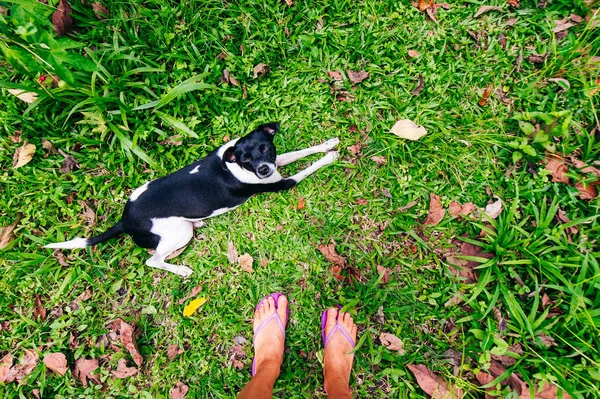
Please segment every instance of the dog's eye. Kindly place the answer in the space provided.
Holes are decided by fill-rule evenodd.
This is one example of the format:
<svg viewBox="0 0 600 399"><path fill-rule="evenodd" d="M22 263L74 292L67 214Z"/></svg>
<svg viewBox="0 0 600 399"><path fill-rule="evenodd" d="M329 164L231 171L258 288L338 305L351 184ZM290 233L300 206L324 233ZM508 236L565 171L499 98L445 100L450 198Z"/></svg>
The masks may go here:
<svg viewBox="0 0 600 399"><path fill-rule="evenodd" d="M252 160L252 157L250 155L246 154L243 154L241 158L241 162L248 162Z"/></svg>
<svg viewBox="0 0 600 399"><path fill-rule="evenodd" d="M265 153L268 152L268 146L263 144L259 148L261 153Z"/></svg>

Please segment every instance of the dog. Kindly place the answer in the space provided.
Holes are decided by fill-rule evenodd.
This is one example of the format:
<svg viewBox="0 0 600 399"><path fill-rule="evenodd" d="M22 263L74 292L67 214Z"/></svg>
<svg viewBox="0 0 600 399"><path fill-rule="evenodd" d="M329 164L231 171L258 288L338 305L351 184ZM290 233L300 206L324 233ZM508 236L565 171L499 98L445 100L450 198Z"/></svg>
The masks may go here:
<svg viewBox="0 0 600 399"><path fill-rule="evenodd" d="M46 245L45 248L81 248L98 244L125 233L130 235L138 246L155 250L153 256L146 261L146 265L188 277L193 271L185 266L165 263L167 256L186 245L193 237L193 228L204 219L216 216L237 208L255 194L265 192L276 192L290 189L312 173L336 160L340 154L333 150L340 140L336 138L303 150L277 155L273 140L280 127L279 123L268 123L261 125L245 136L228 142L198 161L173 173L146 183L133 191L126 204L120 221L100 235L90 238L75 238L68 241ZM305 169L288 178L283 178L276 169L317 152L327 154Z"/></svg>

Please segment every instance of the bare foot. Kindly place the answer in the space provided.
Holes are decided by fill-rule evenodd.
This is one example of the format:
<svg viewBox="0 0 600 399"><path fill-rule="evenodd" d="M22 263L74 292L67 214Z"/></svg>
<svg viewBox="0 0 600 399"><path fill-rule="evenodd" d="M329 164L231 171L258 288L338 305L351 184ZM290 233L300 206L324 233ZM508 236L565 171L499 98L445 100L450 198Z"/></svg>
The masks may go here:
<svg viewBox="0 0 600 399"><path fill-rule="evenodd" d="M264 301L254 315L254 327L255 335L254 339L255 357L255 369L257 373L262 370L276 371L276 375L278 376L283 359L285 338L276 319L269 321L256 335L256 331L263 322L272 315L277 312L284 326L287 324L287 311L288 299L282 294L278 299L278 306L276 309L274 300L271 296Z"/></svg>
<svg viewBox="0 0 600 399"><path fill-rule="evenodd" d="M329 397L350 397L351 390L349 384L350 375L354 356L353 349L353 345L339 329L330 339L324 350L324 383L325 389ZM327 311L327 321L325 327L325 335L327 337L336 324L336 315L338 323L348 332L354 343L356 342L357 328L350 314L345 312L338 312L338 308L329 308Z"/></svg>

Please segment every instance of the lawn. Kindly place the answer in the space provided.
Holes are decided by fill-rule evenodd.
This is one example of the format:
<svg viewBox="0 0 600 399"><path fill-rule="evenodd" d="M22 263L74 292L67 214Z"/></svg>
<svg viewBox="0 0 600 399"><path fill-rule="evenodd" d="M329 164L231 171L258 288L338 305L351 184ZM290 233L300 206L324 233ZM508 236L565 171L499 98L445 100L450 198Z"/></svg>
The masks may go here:
<svg viewBox="0 0 600 399"><path fill-rule="evenodd" d="M253 308L269 292L282 291L291 299L285 361L273 395L283 398L323 397L319 317L324 308L338 303L353 314L360 331L351 383L356 397L375 398L441 397L444 389L458 397L600 398L600 249L599 238L600 82L598 15L592 0L491 0L435 4L425 1L220 1L71 1L71 26L62 14L51 23L58 1L15 0L0 2L0 116L4 131L0 138L1 191L0 202L0 397L11 398L167 398L179 382L190 388L186 398L233 397L250 378ZM274 142L280 154L339 137L340 158L287 192L256 195L235 211L208 220L182 254L173 260L195 270L188 279L144 266L149 254L125 236L91 248L54 252L41 246L53 242L99 234L117 221L132 189L191 163L225 142L273 120L282 123ZM396 122L408 118L428 131L416 141L389 132ZM43 358L61 352L67 363L61 374L44 365ZM286 177L319 158L313 156L281 169ZM193 315L183 316L184 306L201 297L208 299ZM242 268L232 252L253 257L253 273ZM391 348L383 333L401 338L403 349ZM127 341L126 326L131 326L140 357ZM15 381L2 381L11 370L21 373ZM99 366L85 378L84 363ZM355 70L369 73L365 80L356 79ZM126 365L133 375L117 378Z"/></svg>

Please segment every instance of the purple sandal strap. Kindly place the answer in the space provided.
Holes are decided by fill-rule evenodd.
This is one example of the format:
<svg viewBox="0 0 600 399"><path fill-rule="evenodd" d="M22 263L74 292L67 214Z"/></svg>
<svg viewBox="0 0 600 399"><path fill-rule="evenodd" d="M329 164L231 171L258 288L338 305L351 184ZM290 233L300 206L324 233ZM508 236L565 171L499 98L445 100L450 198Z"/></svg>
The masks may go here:
<svg viewBox="0 0 600 399"><path fill-rule="evenodd" d="M256 337L260 332L263 328L264 329L269 322L274 319L277 323L283 335L284 341L286 336L285 331L285 327L281 319L277 313L272 313L268 318L264 320L254 332L253 342L253 346Z"/></svg>
<svg viewBox="0 0 600 399"><path fill-rule="evenodd" d="M355 342L354 341L345 328L336 320L336 324L334 327L327 336L324 342L324 349L337 331L341 332L345 337L351 344L352 348L356 347L355 346Z"/></svg>

